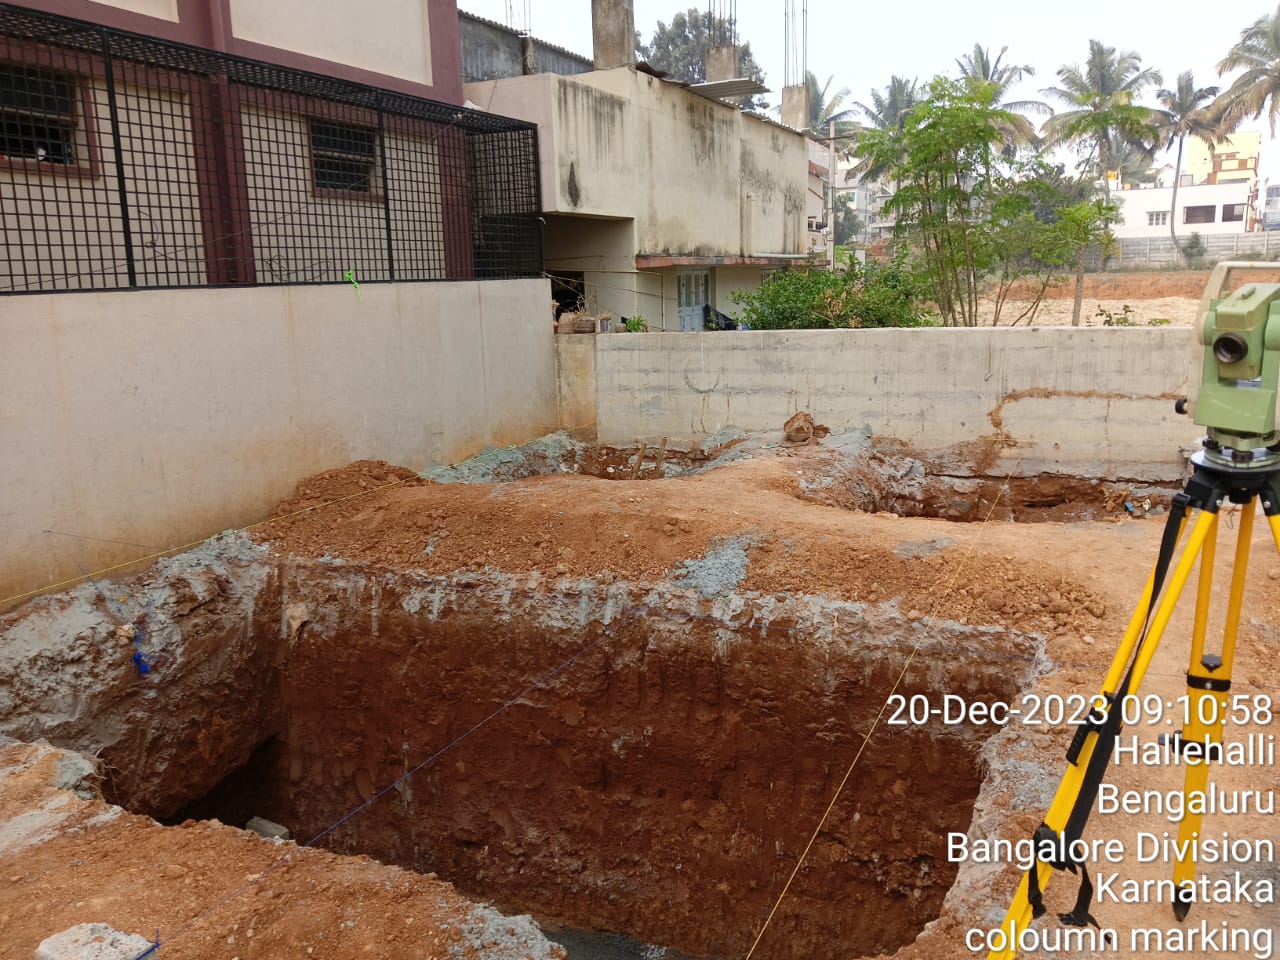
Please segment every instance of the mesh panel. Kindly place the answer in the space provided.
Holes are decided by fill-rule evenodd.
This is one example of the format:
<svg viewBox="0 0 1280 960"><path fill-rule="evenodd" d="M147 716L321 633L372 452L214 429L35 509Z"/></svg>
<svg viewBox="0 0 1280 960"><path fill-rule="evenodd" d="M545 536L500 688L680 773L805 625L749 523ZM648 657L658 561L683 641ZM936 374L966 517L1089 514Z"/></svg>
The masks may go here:
<svg viewBox="0 0 1280 960"><path fill-rule="evenodd" d="M135 35L0 4L0 222L6 251L0 259L0 292L146 287L341 282L349 270L360 282L538 276L542 269L536 130L529 124L331 78Z"/></svg>

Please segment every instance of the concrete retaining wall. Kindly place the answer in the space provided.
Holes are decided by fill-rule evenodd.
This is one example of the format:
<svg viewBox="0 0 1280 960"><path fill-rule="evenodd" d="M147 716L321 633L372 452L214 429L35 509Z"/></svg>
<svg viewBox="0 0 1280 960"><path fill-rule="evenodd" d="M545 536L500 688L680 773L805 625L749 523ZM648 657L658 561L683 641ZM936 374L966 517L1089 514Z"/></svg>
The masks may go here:
<svg viewBox="0 0 1280 960"><path fill-rule="evenodd" d="M1203 432L1172 408L1183 389L1189 331L1181 328L961 329L729 332L693 334L617 334L596 336L595 377L599 441L619 446L669 436L674 443L692 444L728 425L751 431L778 431L790 414L805 409L835 432L867 428L877 435L898 438L928 453L953 455L957 463L992 475L1050 473L1166 481L1184 475L1183 445L1194 445Z"/></svg>
<svg viewBox="0 0 1280 960"><path fill-rule="evenodd" d="M37 295L3 300L5 348L0 357L0 599L261 519L302 477L361 458L379 458L418 469L465 458L492 444L522 443L557 427L557 384L547 280L364 285L362 303L349 285Z"/></svg>

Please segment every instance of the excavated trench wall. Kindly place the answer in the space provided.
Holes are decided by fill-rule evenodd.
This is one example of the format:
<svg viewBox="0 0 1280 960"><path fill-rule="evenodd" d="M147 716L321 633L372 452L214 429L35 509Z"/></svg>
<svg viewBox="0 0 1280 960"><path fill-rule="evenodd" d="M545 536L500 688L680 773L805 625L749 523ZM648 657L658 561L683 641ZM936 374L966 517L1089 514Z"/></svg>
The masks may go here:
<svg viewBox="0 0 1280 960"><path fill-rule="evenodd" d="M1034 644L1002 630L904 620L892 605L874 607L795 595L704 594L674 586L543 579L490 572L440 580L334 562L273 561L262 549L234 539L155 569L147 581L79 591L33 605L0 621L0 631L66 654L25 665L8 656L0 666L0 731L26 738L41 736L102 757L115 800L163 819L213 815L237 825L255 813L286 824L305 841L362 803L378 798L323 839L326 845L441 875L506 911L529 911L546 924L615 931L705 957L741 955L764 919L918 639L923 649L904 675L900 693L944 691L974 698L1009 698L1028 680ZM765 954L772 957L844 957L890 951L911 940L937 912L955 874L942 849L945 831L962 827L982 785L975 728L891 728L881 723L772 924ZM146 628L143 639L122 637L123 621Z"/></svg>

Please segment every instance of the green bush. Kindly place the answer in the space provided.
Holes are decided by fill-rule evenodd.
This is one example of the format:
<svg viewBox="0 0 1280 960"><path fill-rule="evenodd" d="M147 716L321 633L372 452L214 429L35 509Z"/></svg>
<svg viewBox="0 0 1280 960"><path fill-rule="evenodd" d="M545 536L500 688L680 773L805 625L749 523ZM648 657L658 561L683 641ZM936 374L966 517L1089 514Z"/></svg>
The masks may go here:
<svg viewBox="0 0 1280 960"><path fill-rule="evenodd" d="M854 279L858 291L853 312L859 320L855 325L862 327L911 327L925 325L922 304L925 299L925 287L920 277L909 269L904 252L900 252L890 263L871 262L864 264L851 264L849 277ZM854 267L858 268L859 276L854 277Z"/></svg>
<svg viewBox="0 0 1280 960"><path fill-rule="evenodd" d="M766 278L757 289L735 291L729 297L742 308L741 320L753 329L822 329L860 327L903 327L924 325L921 307L922 293L919 278L909 270L903 256L887 264L850 262L848 271L843 276L823 269L805 268L780 271Z"/></svg>
<svg viewBox="0 0 1280 960"><path fill-rule="evenodd" d="M831 272L814 268L802 268L776 272L765 278L756 290L738 290L730 294L730 299L743 308L740 320L753 329L820 329L849 326L849 317L843 297L845 284L842 278Z"/></svg>

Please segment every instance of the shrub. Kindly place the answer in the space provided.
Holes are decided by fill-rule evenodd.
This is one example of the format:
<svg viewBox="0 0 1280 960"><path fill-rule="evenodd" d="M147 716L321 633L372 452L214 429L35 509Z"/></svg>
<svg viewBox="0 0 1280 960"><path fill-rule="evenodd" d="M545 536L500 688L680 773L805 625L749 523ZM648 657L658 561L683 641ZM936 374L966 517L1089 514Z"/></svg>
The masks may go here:
<svg viewBox="0 0 1280 960"><path fill-rule="evenodd" d="M743 308L741 320L753 329L818 329L850 326L843 299L845 285L842 278L826 270L802 268L777 272L765 278L756 290L742 290L731 292L730 299Z"/></svg>
<svg viewBox="0 0 1280 960"><path fill-rule="evenodd" d="M850 262L848 271L841 276L826 270L807 268L781 271L766 278L757 289L734 291L729 298L743 308L741 320L753 329L821 329L859 327L894 327L917 326L924 324L921 308L922 293L920 280L907 266L904 254L887 264Z"/></svg>

